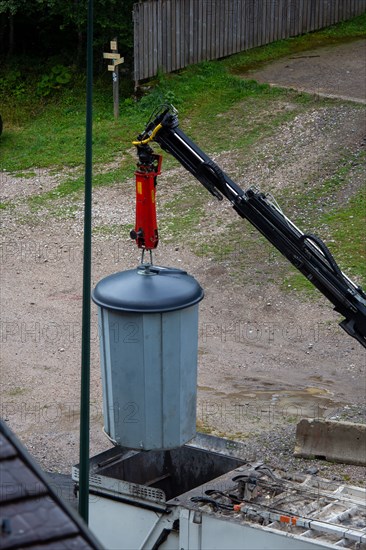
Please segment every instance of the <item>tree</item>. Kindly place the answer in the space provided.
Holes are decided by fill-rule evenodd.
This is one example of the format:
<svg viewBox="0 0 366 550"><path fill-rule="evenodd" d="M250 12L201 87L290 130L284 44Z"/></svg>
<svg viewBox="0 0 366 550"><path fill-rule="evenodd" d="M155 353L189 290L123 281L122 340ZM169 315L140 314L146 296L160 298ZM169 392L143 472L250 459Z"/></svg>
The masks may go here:
<svg viewBox="0 0 366 550"><path fill-rule="evenodd" d="M28 53L47 57L51 55L60 54L74 58L76 53L77 62L81 63L83 59L83 47L86 31L87 9L87 0L0 0L0 20L8 40L3 39L2 50L9 54L18 53ZM113 37L117 35L120 49L124 56L131 57L133 45L133 33L132 12L134 0L99 0L94 3L94 41L96 49L101 52Z"/></svg>
<svg viewBox="0 0 366 550"><path fill-rule="evenodd" d="M29 17L34 9L37 2L29 2L26 0L0 0L0 5L1 27L8 30L8 44L7 51L10 55L14 53L15 45L15 27L14 23L17 15L22 14ZM2 33L2 41L6 40L5 39L6 32ZM5 44L1 43L1 50L4 51Z"/></svg>

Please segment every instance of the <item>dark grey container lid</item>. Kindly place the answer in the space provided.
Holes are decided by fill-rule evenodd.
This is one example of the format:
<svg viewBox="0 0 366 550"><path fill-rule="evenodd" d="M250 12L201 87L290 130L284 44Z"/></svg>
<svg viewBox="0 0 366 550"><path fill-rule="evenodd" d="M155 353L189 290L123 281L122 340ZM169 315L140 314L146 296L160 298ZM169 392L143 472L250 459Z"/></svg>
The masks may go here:
<svg viewBox="0 0 366 550"><path fill-rule="evenodd" d="M92 299L98 305L105 308L119 311L148 313L172 311L186 308L195 304L202 300L204 295L203 290L197 281L185 271L179 269L153 266L139 268L116 273L106 277L99 282L92 293Z"/></svg>

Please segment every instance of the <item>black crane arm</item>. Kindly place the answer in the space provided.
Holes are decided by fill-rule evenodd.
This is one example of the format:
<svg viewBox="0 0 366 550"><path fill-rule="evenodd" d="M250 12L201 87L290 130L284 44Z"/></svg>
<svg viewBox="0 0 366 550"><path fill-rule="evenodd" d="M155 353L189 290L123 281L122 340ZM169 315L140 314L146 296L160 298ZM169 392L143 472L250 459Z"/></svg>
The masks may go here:
<svg viewBox="0 0 366 550"><path fill-rule="evenodd" d="M246 219L276 247L334 306L334 310L341 314L345 318L339 325L366 348L366 295L363 290L343 274L330 252L321 239L311 234L305 234L289 219L285 216L272 197L263 193L252 187L244 191L211 159L190 139L180 129L176 110L169 105L154 117L135 143L140 155L152 140L158 143L163 150L171 154L216 197L220 200L225 197L231 202L233 207L240 216Z"/></svg>

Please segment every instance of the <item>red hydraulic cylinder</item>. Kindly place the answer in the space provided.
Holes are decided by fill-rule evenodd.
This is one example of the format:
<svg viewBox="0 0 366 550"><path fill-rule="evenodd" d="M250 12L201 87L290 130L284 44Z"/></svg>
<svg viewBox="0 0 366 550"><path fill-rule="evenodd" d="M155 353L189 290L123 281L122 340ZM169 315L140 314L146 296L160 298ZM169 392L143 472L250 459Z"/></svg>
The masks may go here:
<svg viewBox="0 0 366 550"><path fill-rule="evenodd" d="M143 249L150 250L155 249L158 244L158 232L156 212L156 178L161 172L161 165L162 159L161 155L153 155L155 163L148 165L139 165L139 169L135 172L136 180L136 212L135 229L130 233L131 238L135 240L138 247Z"/></svg>

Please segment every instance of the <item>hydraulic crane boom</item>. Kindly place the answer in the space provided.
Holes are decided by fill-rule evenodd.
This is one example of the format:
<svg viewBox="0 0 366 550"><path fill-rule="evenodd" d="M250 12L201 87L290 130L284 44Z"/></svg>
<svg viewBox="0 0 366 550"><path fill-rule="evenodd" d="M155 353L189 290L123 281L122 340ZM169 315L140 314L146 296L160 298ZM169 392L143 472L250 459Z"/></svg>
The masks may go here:
<svg viewBox="0 0 366 550"><path fill-rule="evenodd" d="M334 304L334 310L346 318L339 325L366 348L366 294L342 272L328 249L321 239L311 234L304 234L282 212L271 197L252 187L244 191L211 159L191 140L180 129L176 110L168 105L148 123L145 130L134 143L137 147L139 158L144 157L147 151L151 154L152 150L148 144L153 140L158 143L163 150L171 154L216 197L220 200L225 197L230 201L234 209L241 217L246 219L257 229L324 295Z"/></svg>

